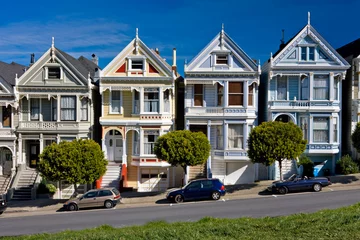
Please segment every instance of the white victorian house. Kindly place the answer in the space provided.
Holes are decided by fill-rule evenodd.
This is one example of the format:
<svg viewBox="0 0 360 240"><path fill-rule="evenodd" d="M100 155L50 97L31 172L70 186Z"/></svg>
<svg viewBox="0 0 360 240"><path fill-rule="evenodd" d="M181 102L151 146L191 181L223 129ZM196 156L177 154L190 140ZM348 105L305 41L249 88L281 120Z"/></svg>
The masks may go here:
<svg viewBox="0 0 360 240"><path fill-rule="evenodd" d="M190 63L185 65L185 128L194 131L201 131L206 134L211 144L211 154L205 166L189 167L189 179L200 177L215 177L221 179L226 184L253 183L258 177L258 164L252 164L247 155L247 140L250 130L257 124L258 98L257 99L260 72L260 68L222 29L212 40Z"/></svg>

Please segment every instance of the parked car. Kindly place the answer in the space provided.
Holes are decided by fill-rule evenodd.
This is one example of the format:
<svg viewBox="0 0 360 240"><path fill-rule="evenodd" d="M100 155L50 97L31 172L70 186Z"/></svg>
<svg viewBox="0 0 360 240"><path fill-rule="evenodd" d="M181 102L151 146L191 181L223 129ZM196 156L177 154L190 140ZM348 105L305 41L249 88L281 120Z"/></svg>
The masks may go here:
<svg viewBox="0 0 360 240"><path fill-rule="evenodd" d="M0 198L0 215L5 211L7 207L7 203L5 199Z"/></svg>
<svg viewBox="0 0 360 240"><path fill-rule="evenodd" d="M99 189L94 189L87 192L80 197L73 199L71 199L68 201L63 205L65 209L71 211L75 211L79 209L95 207L99 207L112 208L116 206L119 202L121 199L120 192L115 188L103 188Z"/></svg>
<svg viewBox="0 0 360 240"><path fill-rule="evenodd" d="M180 203L184 201L192 200L209 199L218 200L227 193L224 184L218 179L213 179L202 179L194 180L189 183L185 186L183 188L171 191L167 195L167 199L173 202Z"/></svg>
<svg viewBox="0 0 360 240"><path fill-rule="evenodd" d="M305 176L303 178L295 174L292 175L292 176L285 180L281 181L276 181L271 184L268 188L268 190L273 192L277 192L281 194L285 194L289 192L302 191L307 191L312 190L316 192L317 192L321 191L323 187L330 185L331 185L331 182L329 178L323 177L317 177L309 178Z"/></svg>

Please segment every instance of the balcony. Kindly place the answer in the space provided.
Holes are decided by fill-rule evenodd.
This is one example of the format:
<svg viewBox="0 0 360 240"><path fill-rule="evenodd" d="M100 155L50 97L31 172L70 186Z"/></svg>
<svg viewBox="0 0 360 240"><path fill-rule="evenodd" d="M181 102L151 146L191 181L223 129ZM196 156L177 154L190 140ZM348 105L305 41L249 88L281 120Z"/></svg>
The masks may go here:
<svg viewBox="0 0 360 240"><path fill-rule="evenodd" d="M286 101L282 100L284 101L270 101L268 102L271 110L295 110L293 109L299 110L303 110L330 111L339 110L339 102L318 100L296 100Z"/></svg>
<svg viewBox="0 0 360 240"><path fill-rule="evenodd" d="M256 117L255 112L256 114L255 108L235 107L188 107L186 108L185 109L185 113L186 117L196 116L211 117L218 117L216 116L222 117L235 116L252 117L250 116Z"/></svg>
<svg viewBox="0 0 360 240"><path fill-rule="evenodd" d="M318 144L313 143L311 144L307 144L306 147L305 153L311 153L322 154L320 153L329 154L335 154L339 153L339 144L337 143L316 143Z"/></svg>
<svg viewBox="0 0 360 240"><path fill-rule="evenodd" d="M227 160L231 161L242 160L250 161L250 159L248 157L247 150L243 149L239 149L237 150L233 149L221 150L214 149L211 154L212 156L212 158L223 160Z"/></svg>
<svg viewBox="0 0 360 240"><path fill-rule="evenodd" d="M63 122L47 121L43 122L31 121L26 121L24 122L19 122L18 132L19 131L35 131L39 130L44 131L59 131L70 130L89 129L91 123L87 122Z"/></svg>
<svg viewBox="0 0 360 240"><path fill-rule="evenodd" d="M6 137L6 138L10 137L14 137L15 138L16 136L14 132L14 129L10 128L0 128L0 138L2 137Z"/></svg>

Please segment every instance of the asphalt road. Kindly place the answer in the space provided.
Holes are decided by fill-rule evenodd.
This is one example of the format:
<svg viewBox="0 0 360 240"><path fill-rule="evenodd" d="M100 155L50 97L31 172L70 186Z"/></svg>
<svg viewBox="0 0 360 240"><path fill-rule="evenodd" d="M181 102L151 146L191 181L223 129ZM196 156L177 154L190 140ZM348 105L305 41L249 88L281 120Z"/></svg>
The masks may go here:
<svg viewBox="0 0 360 240"><path fill-rule="evenodd" d="M122 227L132 225L140 225L151 221L160 220L165 220L169 222L180 221L195 221L207 216L222 218L237 218L246 216L251 217L277 216L298 213L314 212L325 208L332 209L350 205L357 203L360 198L360 190L351 190L347 191L340 191L313 193L304 193L283 195L261 196L259 198L236 200L226 200L226 196L221 200L215 202L209 201L197 202L178 204L158 204L145 207L114 209L108 210L104 209L88 210L84 210L76 212L60 212L55 214L18 217L0 217L0 236L21 235L48 232L57 232L68 229L75 230L90 228L105 224L111 225L115 227Z"/></svg>

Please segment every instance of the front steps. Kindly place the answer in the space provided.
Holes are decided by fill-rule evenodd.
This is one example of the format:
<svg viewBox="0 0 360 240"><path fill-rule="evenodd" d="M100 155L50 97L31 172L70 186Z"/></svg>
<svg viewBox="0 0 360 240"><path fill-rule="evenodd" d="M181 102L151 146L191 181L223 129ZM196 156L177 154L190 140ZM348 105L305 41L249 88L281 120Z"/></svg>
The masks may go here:
<svg viewBox="0 0 360 240"><path fill-rule="evenodd" d="M121 166L120 164L112 163L109 162L108 166L107 164L107 170L105 174L106 175L103 175L101 184L101 188L115 188L119 190L121 177Z"/></svg>
<svg viewBox="0 0 360 240"><path fill-rule="evenodd" d="M3 194L5 194L7 191L7 189L9 185L10 180L10 176L5 175L1 175L0 178L0 195Z"/></svg>
<svg viewBox="0 0 360 240"><path fill-rule="evenodd" d="M27 169L25 170L20 172L19 174L21 174L18 182L11 200L30 200L32 199L31 192L38 174L35 169Z"/></svg>

